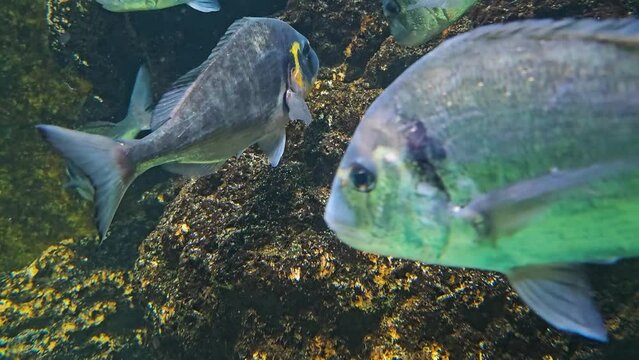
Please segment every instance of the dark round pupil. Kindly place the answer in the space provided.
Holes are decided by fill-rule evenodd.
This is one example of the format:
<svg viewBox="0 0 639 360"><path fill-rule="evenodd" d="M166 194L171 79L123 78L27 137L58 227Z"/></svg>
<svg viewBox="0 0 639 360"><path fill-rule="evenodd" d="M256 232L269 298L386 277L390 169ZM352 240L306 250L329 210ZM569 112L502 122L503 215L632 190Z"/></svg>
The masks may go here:
<svg viewBox="0 0 639 360"><path fill-rule="evenodd" d="M361 165L355 164L351 169L350 177L352 183L356 190L363 192L368 192L374 189L375 183L375 175L370 171Z"/></svg>
<svg viewBox="0 0 639 360"><path fill-rule="evenodd" d="M384 7L387 13L392 14L398 14L400 11L400 7L398 3L394 0L390 0L385 3Z"/></svg>

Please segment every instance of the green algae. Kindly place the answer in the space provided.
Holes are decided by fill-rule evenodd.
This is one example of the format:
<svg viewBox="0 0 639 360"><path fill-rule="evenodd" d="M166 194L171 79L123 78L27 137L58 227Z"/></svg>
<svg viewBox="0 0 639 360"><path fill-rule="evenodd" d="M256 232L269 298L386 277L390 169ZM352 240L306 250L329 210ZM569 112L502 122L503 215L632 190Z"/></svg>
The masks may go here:
<svg viewBox="0 0 639 360"><path fill-rule="evenodd" d="M71 69L61 69L52 61L47 44L47 28L45 8L40 2L16 0L6 0L0 8L0 22L4 25L0 37L0 164L0 215L0 271L18 268L27 264L38 256L46 247L66 237L93 234L89 206L63 190L63 163L41 140L32 126L43 122L71 126L75 119L92 85L79 78Z"/></svg>

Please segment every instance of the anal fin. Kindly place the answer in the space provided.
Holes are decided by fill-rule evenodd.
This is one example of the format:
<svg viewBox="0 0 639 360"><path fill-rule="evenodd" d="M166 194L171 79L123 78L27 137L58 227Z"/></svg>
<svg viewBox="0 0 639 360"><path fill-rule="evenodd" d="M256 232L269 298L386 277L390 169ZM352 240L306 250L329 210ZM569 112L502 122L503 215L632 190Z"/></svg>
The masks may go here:
<svg viewBox="0 0 639 360"><path fill-rule="evenodd" d="M578 334L588 338L604 342L608 339L606 329L598 310L591 297L591 289L588 281L581 267L574 265L554 265L550 266L533 266L516 268L506 274L512 285L522 299L532 310L549 323L558 329Z"/></svg>

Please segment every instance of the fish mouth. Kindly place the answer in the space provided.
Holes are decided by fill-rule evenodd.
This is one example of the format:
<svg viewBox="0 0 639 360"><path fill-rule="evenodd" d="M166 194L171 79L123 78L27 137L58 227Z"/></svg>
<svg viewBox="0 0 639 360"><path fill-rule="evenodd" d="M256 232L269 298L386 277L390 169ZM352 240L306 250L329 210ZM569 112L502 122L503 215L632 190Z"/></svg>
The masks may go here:
<svg viewBox="0 0 639 360"><path fill-rule="evenodd" d="M335 234L341 242L353 248L361 251L382 254L388 253L387 247L384 241L380 241L364 226L357 219L354 212L348 205L340 189L332 191L326 206L324 216L324 220L328 226Z"/></svg>
<svg viewBox="0 0 639 360"><path fill-rule="evenodd" d="M357 222L354 212L348 205L340 189L335 189L335 186L334 186L326 206L324 216L324 220L330 229L337 234L340 239L344 236L349 237L355 233Z"/></svg>

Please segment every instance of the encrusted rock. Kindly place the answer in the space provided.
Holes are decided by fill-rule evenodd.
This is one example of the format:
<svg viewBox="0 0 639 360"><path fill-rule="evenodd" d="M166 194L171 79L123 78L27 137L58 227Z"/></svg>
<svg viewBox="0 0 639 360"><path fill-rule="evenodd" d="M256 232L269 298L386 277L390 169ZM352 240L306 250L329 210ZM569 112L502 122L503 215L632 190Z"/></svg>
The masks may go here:
<svg viewBox="0 0 639 360"><path fill-rule="evenodd" d="M356 1L296 1L283 16L302 28L325 64L309 102L315 121L306 131L298 125L289 127L287 149L282 163L276 169L269 168L260 152L251 152L226 164L217 174L186 185L165 214L155 231L142 243L135 271L142 301L154 311L148 316L154 330L150 332L155 356L166 358L223 358L346 359L353 358L396 359L456 358L478 359L565 358L584 359L636 354L631 344L639 339L628 330L637 327L639 319L626 315L637 310L636 296L617 296L637 288L637 280L624 280L614 289L605 283L638 266L633 261L595 272L594 285L614 341L607 346L554 330L526 307L498 274L438 267L361 253L340 243L325 227L321 217L334 171L354 129L367 106L394 77L441 40L413 49L399 48L392 39L384 39L368 29L384 29L377 5L356 16L352 5L373 6ZM449 31L462 32L473 26L509 18L525 18L565 9L549 1L542 4L505 2L489 7L486 1ZM583 6L569 15L610 14L625 6L614 4L604 7ZM348 70L354 66L366 68L366 72ZM364 74L354 80L350 74Z"/></svg>
<svg viewBox="0 0 639 360"><path fill-rule="evenodd" d="M358 252L337 241L321 219L333 173L364 110L390 81L442 39L413 49L400 48L389 35L377 1L341 0L293 1L282 15L309 38L324 66L308 102L316 120L306 129L299 123L289 126L286 152L279 167L271 169L259 150L249 150L237 159L231 159L216 174L194 181L188 181L164 213L154 231L136 248L138 242L157 221L163 188L133 196L125 206L113 225L112 236L101 248L87 241L64 243L47 251L36 263L0 283L0 350L5 356L96 357L204 358L221 359L556 359L638 358L639 299L636 261L624 261L613 266L590 268L596 295L612 339L608 346L555 330L528 309L504 281L495 273L432 266ZM170 78L200 61L170 47L185 46L205 58L210 38L178 35L172 31L199 16L179 7L162 12L125 16L142 40L139 46L155 70L157 85L168 84ZM444 34L443 38L481 24L537 16L597 16L628 15L638 9L627 1L496 1L484 1ZM85 48L75 49L72 35L60 53L88 54ZM96 72L106 88L117 88L119 79ZM143 219L129 209L137 205L154 212ZM122 53L109 42L109 56ZM135 64L127 64L127 71L135 72ZM162 25L151 27L150 18Z"/></svg>

